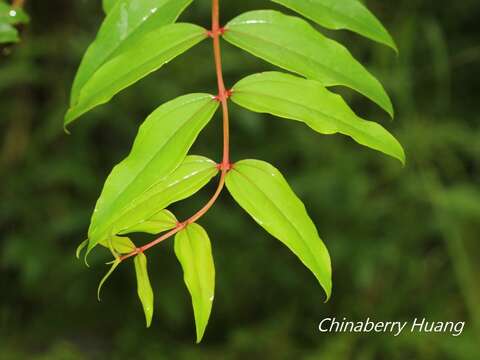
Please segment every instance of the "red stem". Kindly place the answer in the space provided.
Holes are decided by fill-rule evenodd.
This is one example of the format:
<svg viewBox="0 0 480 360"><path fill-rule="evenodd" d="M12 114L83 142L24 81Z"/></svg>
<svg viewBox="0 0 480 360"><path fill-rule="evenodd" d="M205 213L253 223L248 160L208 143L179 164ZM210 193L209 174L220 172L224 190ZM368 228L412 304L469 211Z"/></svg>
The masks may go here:
<svg viewBox="0 0 480 360"><path fill-rule="evenodd" d="M218 94L215 99L221 103L223 119L223 153L222 162L217 166L221 171L221 176L216 191L209 201L198 211L192 216L183 222L179 222L175 228L166 233L149 243L136 249L130 253L122 256L121 261L136 255L145 251L176 234L190 224L194 223L204 215L214 204L223 190L225 183L225 177L227 173L232 167L229 154L229 118L228 101L231 91L226 90L223 77L222 62L221 54L220 37L224 33L224 29L220 27L219 4L219 0L212 0L212 20L211 29L208 34L213 40L213 48L218 89Z"/></svg>

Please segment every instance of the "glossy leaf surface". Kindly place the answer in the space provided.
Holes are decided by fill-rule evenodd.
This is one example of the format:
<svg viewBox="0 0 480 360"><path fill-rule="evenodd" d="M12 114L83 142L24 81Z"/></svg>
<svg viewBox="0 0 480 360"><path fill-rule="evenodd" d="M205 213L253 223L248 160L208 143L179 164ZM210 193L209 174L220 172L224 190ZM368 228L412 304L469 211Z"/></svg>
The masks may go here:
<svg viewBox="0 0 480 360"><path fill-rule="evenodd" d="M273 2L281 4L297 12L324 27L335 30L344 29L350 30L378 42L388 46L397 52L397 48L391 36L378 19L369 11L367 7L357 0L272 0Z"/></svg>
<svg viewBox="0 0 480 360"><path fill-rule="evenodd" d="M184 280L192 299L196 326L197 339L197 343L201 341L210 316L214 297L215 279L215 271L210 241L207 233L199 224L190 224L176 235L174 248L176 256L181 264L184 274Z"/></svg>
<svg viewBox="0 0 480 360"><path fill-rule="evenodd" d="M110 59L124 50L135 46L135 43L143 36L149 32L176 21L181 12L193 1L191 0L103 0L104 11L108 14L100 28L96 38L87 50L83 58L75 78L71 94L71 106L75 105L80 94L80 91L87 82L99 68L103 64Z"/></svg>
<svg viewBox="0 0 480 360"><path fill-rule="evenodd" d="M108 102L114 95L162 66L166 63L206 38L206 30L198 26L190 24L179 23L164 26L143 36L133 43L120 54L100 67L92 77L87 80L77 99L68 111L65 117L65 126L72 122L86 112L99 105Z"/></svg>
<svg viewBox="0 0 480 360"><path fill-rule="evenodd" d="M379 105L393 117L393 108L389 98L380 82L363 67L350 53L344 46L324 36L303 20L299 18L285 15L275 11L263 10L244 13L227 24L224 38L231 43L275 65L304 76L308 78L318 80L326 87L338 85L346 86L359 92Z"/></svg>
<svg viewBox="0 0 480 360"><path fill-rule="evenodd" d="M218 103L210 94L190 94L176 99L162 105L149 116L141 126L130 154L114 168L105 183L104 188L95 208L89 230L89 249L110 236L137 224L142 220L147 220L170 203L189 195L198 190L197 186L205 184L217 171L213 162L204 158L194 157L184 158L199 133L212 117L218 107ZM173 172L185 160L184 166L180 166L177 173Z"/></svg>
<svg viewBox="0 0 480 360"><path fill-rule="evenodd" d="M261 226L268 232L287 246L315 276L325 291L328 299L331 293L331 266L329 254L324 244L320 238L314 224L308 215L304 205L294 193L280 172L274 167L266 162L255 160L243 160L234 164L233 169L226 175L226 185L229 191L238 204Z"/></svg>
<svg viewBox="0 0 480 360"><path fill-rule="evenodd" d="M137 282L137 290L139 298L142 304L146 320L146 326L150 327L153 315L154 305L154 297L153 292L149 278L148 270L147 265L147 258L143 253L139 253L139 254L135 256L134 261L135 270Z"/></svg>
<svg viewBox="0 0 480 360"><path fill-rule="evenodd" d="M263 113L269 113L280 117L304 122L315 131L324 134L340 133L351 137L358 143L379 151L405 162L405 156L402 146L392 135L379 124L362 119L354 113L340 95L330 92L317 81L304 79L293 75L277 72L266 72L249 76L238 82L233 88L232 100L238 104L250 110Z"/></svg>

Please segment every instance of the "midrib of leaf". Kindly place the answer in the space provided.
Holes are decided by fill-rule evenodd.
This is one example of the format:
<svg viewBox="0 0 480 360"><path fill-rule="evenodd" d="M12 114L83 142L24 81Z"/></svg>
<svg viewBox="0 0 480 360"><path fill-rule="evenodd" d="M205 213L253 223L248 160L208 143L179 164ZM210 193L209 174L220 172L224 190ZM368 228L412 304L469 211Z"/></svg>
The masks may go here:
<svg viewBox="0 0 480 360"><path fill-rule="evenodd" d="M85 82L85 83L80 92L76 105L77 105L83 102L88 104L92 98L95 99L97 95L112 87L116 82L120 82L120 79L128 78L131 74L136 72L140 68L144 67L156 61L158 57L160 57L167 53L184 44L189 42L196 37L200 37L201 33L197 33L191 35L187 38L174 44L167 49L153 57L141 64L130 70L121 77L120 78L116 78L114 82L110 82L105 85L98 90L89 92L90 96L86 97L81 101L85 88L88 85L89 81ZM90 79L94 78L94 77L102 67L101 65L95 72ZM145 76L157 70L153 69L143 76ZM110 61L114 61L116 58L106 62L102 65L108 64ZM126 53L123 54L118 56L124 56ZM70 108L75 109L75 106ZM168 44L171 45L171 43Z"/></svg>
<svg viewBox="0 0 480 360"><path fill-rule="evenodd" d="M272 95L267 95L261 92L249 91L248 93L260 95L292 104L296 106L299 106L309 111L320 114L320 115L333 120L341 123L345 126L356 131L361 132L365 136L371 140L377 141L381 142L384 146L390 147L390 145L381 140L379 140L363 130L353 126L349 124L341 119L333 117L324 113L320 110L314 109L316 108L311 108L306 105L294 102L288 99ZM309 121L305 121L300 119L296 120L302 122L310 126ZM368 121L360 118L358 118L358 121L364 121L368 123ZM337 129L335 133L344 133ZM275 82L282 83L282 81L270 81ZM343 134L347 136L352 137L352 136L348 134ZM237 90L237 93L241 93L241 90ZM296 116L292 116L292 118L296 118ZM265 82L269 82L266 79ZM261 80L256 82L262 82ZM245 93L248 91L243 91Z"/></svg>
<svg viewBox="0 0 480 360"><path fill-rule="evenodd" d="M118 196L112 201L110 206L105 211L108 213L118 202L122 198L122 194L128 191L129 189L135 182L140 175L151 163L162 150L171 142L173 137L182 130L186 127L190 120L198 114L205 110L209 103L207 103L189 117L174 133L169 136L163 144L153 155L145 164L124 187L117 192L121 195ZM164 175L160 180L165 178L173 172L177 168L173 168L169 173ZM179 107L192 102L199 100L197 99L191 101L186 103L182 103ZM100 234L103 236L103 234L108 227L104 227L104 228ZM174 107L176 108L171 111L175 111L178 107ZM110 225L114 224L110 221ZM115 220L118 220L118 216Z"/></svg>
<svg viewBox="0 0 480 360"><path fill-rule="evenodd" d="M193 261L193 266L196 278L199 285L199 289L201 294L202 302L203 304L203 298L205 294L205 290L202 283L200 275L200 272L196 264L196 261ZM191 254L194 254L193 247L191 243L191 239L192 239L190 235L191 230L190 228L190 232L187 226L186 231L186 233L188 241L189 247L192 249ZM203 313L201 310L200 313L203 319Z"/></svg>
<svg viewBox="0 0 480 360"><path fill-rule="evenodd" d="M317 262L312 250L309 245L305 240L300 231L290 220L283 212L251 179L234 168L230 171L236 171L240 175L246 179L251 185L259 191L266 200L276 208L281 215L285 220L285 223L289 224L292 229L297 233L300 239L302 239L302 243L303 247L307 249L310 259L315 263L317 267L321 269L322 265ZM250 164L243 163L242 166L249 166L265 173L270 177L271 177L269 173L264 171L264 169L255 166ZM250 198L247 198L251 204Z"/></svg>
<svg viewBox="0 0 480 360"><path fill-rule="evenodd" d="M303 54L294 50L287 46L282 46L275 42L271 40L263 39L265 38L255 36L254 34L246 33L235 28L234 32L238 32L247 37L253 38L267 44L272 44L278 48L282 49L286 49L292 53L300 57L319 65L326 73L333 74L343 81L343 85L349 87L348 82L353 82L354 86L358 88L356 81L343 75L343 74L327 67L322 63L317 61L314 57L310 57ZM325 86L333 86L337 84L334 82L325 84ZM297 70L289 70L301 75L305 75ZM313 74L311 76L315 78L320 82L323 81ZM268 22L262 22L261 24L272 24ZM265 61L265 56L257 56L264 59ZM283 67L283 65L276 65L280 67ZM356 61L353 57L352 55L352 60ZM329 79L330 82L333 80ZM311 40L316 40L315 38ZM366 71L367 75L369 73ZM310 75L306 76L310 77ZM333 76L329 76L330 78ZM308 73L312 74L311 72ZM290 68L290 66L287 67Z"/></svg>

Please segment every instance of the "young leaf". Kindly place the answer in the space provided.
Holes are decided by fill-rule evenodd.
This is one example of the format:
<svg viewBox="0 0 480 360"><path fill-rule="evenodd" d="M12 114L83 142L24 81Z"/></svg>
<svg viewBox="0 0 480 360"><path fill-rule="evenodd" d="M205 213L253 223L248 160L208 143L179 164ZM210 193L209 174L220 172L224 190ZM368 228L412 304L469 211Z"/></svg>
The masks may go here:
<svg viewBox="0 0 480 360"><path fill-rule="evenodd" d="M176 217L170 211L166 210L162 210L151 217L127 228L119 232L120 235L137 232L147 233L152 234L156 234L175 228L177 221Z"/></svg>
<svg viewBox="0 0 480 360"><path fill-rule="evenodd" d="M331 293L331 266L329 254L318 234L314 224L307 213L304 205L293 192L280 172L271 165L265 162L256 160L244 160L234 164L233 169L226 175L226 186L235 200L260 226L287 246L313 273L325 291L328 299Z"/></svg>
<svg viewBox="0 0 480 360"><path fill-rule="evenodd" d="M103 5L105 11L108 15L102 24L94 42L88 48L83 58L75 78L71 94L71 107L77 102L80 91L86 83L99 68L103 64L108 60L119 54L123 49L134 46L138 39L142 36L153 30L168 24L174 23L178 17L183 11L193 0L104 0Z"/></svg>
<svg viewBox="0 0 480 360"><path fill-rule="evenodd" d="M105 283L121 262L122 261L118 258L116 258L112 263L110 268L109 270L101 280L98 286L97 291L97 297L98 301L101 301L101 291Z"/></svg>
<svg viewBox="0 0 480 360"><path fill-rule="evenodd" d="M126 254L130 253L135 250L136 247L134 243L127 237L116 236L112 236L107 240L102 242L102 244L106 247L111 248L115 254Z"/></svg>
<svg viewBox="0 0 480 360"><path fill-rule="evenodd" d="M140 128L129 156L113 169L106 181L101 195L97 203L89 230L89 249L93 248L98 242L136 223L134 222L119 224L117 228L112 228L113 221L132 205L136 199L149 190L156 191L155 186L161 179L166 177L176 169L182 162L199 133L210 120L218 107L218 102L214 100L212 95L206 94L190 94L176 99L162 105L147 118ZM144 214L138 220L146 219L165 207L154 207L154 202L148 205L149 217ZM200 161L200 165L211 168L215 166L210 162ZM196 163L189 168L195 168Z"/></svg>
<svg viewBox="0 0 480 360"><path fill-rule="evenodd" d="M129 47L120 54L104 64L86 81L80 92L77 99L72 105L65 116L65 126L96 106L106 103L117 93L154 71L158 69L171 60L206 38L206 30L198 26L184 23L178 23L164 26L143 36L133 43L129 43Z"/></svg>
<svg viewBox="0 0 480 360"><path fill-rule="evenodd" d="M138 295L142 304L145 315L147 328L150 327L153 315L154 297L152 289L149 278L147 266L147 258L143 253L139 253L139 254L135 256L134 261L137 283L137 289Z"/></svg>
<svg viewBox="0 0 480 360"><path fill-rule="evenodd" d="M185 283L191 295L196 325L197 343L201 341L210 316L214 296L215 278L215 271L210 241L207 233L199 224L190 224L176 235L174 247L175 253L183 269Z"/></svg>
<svg viewBox="0 0 480 360"><path fill-rule="evenodd" d="M320 81L326 87L338 85L350 87L375 102L393 117L393 110L391 101L380 82L363 67L350 53L344 46L324 36L300 18L288 16L276 11L263 10L244 13L227 24L224 38L231 43L275 65L304 76L308 78Z"/></svg>
<svg viewBox="0 0 480 360"><path fill-rule="evenodd" d="M76 250L76 258L79 259L82 251L88 246L89 239L85 239L85 240L81 242L78 246Z"/></svg>
<svg viewBox="0 0 480 360"><path fill-rule="evenodd" d="M361 119L352 111L342 97L329 91L318 82L279 72L266 72L249 76L238 82L233 88L232 101L250 110L263 113L269 113L280 117L304 122L315 131L324 134L341 133L351 137L360 144L382 152L398 159L404 164L405 156L402 146L390 133L377 123Z"/></svg>
<svg viewBox="0 0 480 360"><path fill-rule="evenodd" d="M345 29L350 30L373 40L388 46L398 53L398 51L393 39L378 19L369 11L367 7L357 0L271 0L295 11L322 26L334 30Z"/></svg>

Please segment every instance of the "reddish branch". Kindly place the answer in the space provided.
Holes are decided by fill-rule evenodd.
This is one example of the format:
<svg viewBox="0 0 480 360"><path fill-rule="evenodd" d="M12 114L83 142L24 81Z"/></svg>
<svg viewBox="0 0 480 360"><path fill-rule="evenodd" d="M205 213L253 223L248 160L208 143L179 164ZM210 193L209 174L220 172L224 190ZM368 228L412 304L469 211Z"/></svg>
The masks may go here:
<svg viewBox="0 0 480 360"><path fill-rule="evenodd" d="M232 167L229 154L229 120L228 99L231 94L231 90L226 90L224 82L222 64L220 40L220 36L224 34L225 29L220 27L219 0L212 0L212 18L211 29L206 34L213 39L213 48L218 89L218 95L214 98L221 103L223 120L223 153L222 162L216 166L221 172L219 183L214 194L208 202L197 212L192 216L183 222L179 222L175 228L164 234L151 242L120 258L122 261L145 251L176 234L190 224L194 223L204 215L214 204L223 190L225 183L225 177L227 173Z"/></svg>

